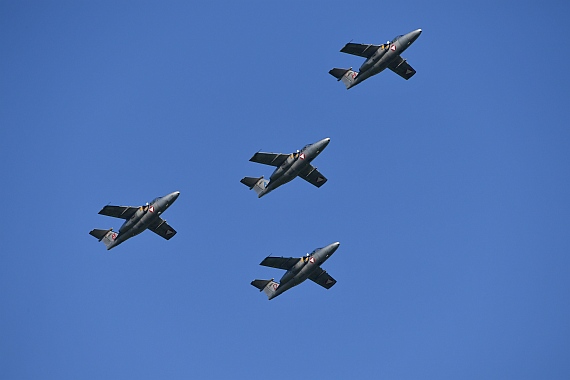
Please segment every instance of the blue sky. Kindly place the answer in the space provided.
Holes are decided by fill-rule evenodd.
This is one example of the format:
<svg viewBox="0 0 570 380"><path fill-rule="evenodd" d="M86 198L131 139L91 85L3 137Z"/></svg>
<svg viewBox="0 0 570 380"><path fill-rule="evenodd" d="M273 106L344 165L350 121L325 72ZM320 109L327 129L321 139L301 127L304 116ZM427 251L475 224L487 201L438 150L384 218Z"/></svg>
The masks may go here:
<svg viewBox="0 0 570 380"><path fill-rule="evenodd" d="M0 4L0 155L3 165L0 288L0 377L7 379L231 378L534 379L566 379L570 377L569 172L570 155L568 45L570 7L564 2L419 2L290 2L4 2ZM363 59L338 52L346 42L380 43L420 27L424 33L403 55L418 72L409 82L387 71L348 91L327 72L333 67L359 67ZM247 161L258 150L287 153L328 136L332 142L314 163L329 180L320 190L298 179L259 200L238 181L244 176L269 175L273 169ZM96 214L105 204L138 205L178 189L182 195L163 216L179 233L168 242L148 231L110 251L87 233L93 228L119 228L121 221ZM266 255L297 256L339 240L342 246L323 267L339 282L328 291L308 282L270 301L249 284L255 278L280 278L282 271L257 265Z"/></svg>

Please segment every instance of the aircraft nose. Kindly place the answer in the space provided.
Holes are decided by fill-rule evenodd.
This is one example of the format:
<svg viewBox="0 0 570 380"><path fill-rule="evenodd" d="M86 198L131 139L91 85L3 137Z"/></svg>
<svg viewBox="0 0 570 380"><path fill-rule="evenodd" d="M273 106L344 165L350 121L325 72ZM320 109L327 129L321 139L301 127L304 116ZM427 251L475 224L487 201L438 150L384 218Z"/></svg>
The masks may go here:
<svg viewBox="0 0 570 380"><path fill-rule="evenodd" d="M410 43L415 41L420 35L422 33L422 29L418 29L409 33L410 37Z"/></svg>
<svg viewBox="0 0 570 380"><path fill-rule="evenodd" d="M321 144L321 148L320 150L324 149L330 142L330 138L327 137L327 138L322 139L319 143L320 146Z"/></svg>
<svg viewBox="0 0 570 380"><path fill-rule="evenodd" d="M170 195L172 199L172 203L173 202L179 197L180 193L179 191L176 191L170 194Z"/></svg>
<svg viewBox="0 0 570 380"><path fill-rule="evenodd" d="M328 246L332 249L331 250L330 254L334 253L338 248L340 244L340 242L336 242L331 244Z"/></svg>

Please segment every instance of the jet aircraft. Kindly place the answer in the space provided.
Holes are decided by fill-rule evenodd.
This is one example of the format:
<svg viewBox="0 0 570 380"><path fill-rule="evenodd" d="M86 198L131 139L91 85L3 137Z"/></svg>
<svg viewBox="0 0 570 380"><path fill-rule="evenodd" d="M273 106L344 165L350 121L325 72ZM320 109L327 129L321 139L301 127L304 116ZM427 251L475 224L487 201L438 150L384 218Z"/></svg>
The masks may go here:
<svg viewBox="0 0 570 380"><path fill-rule="evenodd" d="M336 282L327 272L320 267L338 248L340 244L338 241L325 247L316 249L311 253L301 258L267 257L260 263L260 265L287 270L278 284L274 279L268 280L261 280L257 279L251 282L252 285L265 293L270 301L287 290L309 279L329 290Z"/></svg>
<svg viewBox="0 0 570 380"><path fill-rule="evenodd" d="M367 58L357 73L351 69L334 68L328 72L338 80L343 82L348 89L377 74L388 68L408 81L416 72L401 55L423 32L420 28L409 33L395 37L393 40L381 45L348 43L339 51Z"/></svg>
<svg viewBox="0 0 570 380"><path fill-rule="evenodd" d="M262 176L257 178L253 177L244 177L240 182L252 189L254 189L260 198L280 186L291 181L298 176L317 187L321 187L327 180L317 169L310 164L312 160L318 156L326 147L330 143L330 138L325 138L313 144L306 145L302 150L291 154L271 153L258 152L254 154L250 161L277 167L270 177L269 181Z"/></svg>
<svg viewBox="0 0 570 380"><path fill-rule="evenodd" d="M159 216L179 197L180 191L175 191L163 197L158 197L144 206L137 207L125 206L114 206L106 205L98 214L124 219L125 221L117 233L111 228L107 230L93 229L89 234L104 242L108 250L112 249L126 240L143 232L144 230L149 229L167 240L173 237L177 232L164 220Z"/></svg>

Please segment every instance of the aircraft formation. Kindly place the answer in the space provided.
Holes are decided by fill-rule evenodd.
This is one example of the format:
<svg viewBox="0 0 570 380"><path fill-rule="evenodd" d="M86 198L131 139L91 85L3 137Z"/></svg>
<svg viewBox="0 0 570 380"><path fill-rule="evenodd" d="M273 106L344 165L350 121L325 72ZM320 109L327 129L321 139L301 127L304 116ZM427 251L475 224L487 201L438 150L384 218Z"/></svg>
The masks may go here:
<svg viewBox="0 0 570 380"><path fill-rule="evenodd" d="M330 143L330 138L325 138L314 143L305 145L301 150L288 154L278 153L256 152L249 161L276 167L268 180L263 177L244 177L240 181L261 198L277 188L299 177L319 188L328 181L311 163ZM350 69L333 68L328 73L344 83L347 90L388 68L408 81L416 72L401 55L422 33L422 29L417 29L404 35L400 35L382 45L348 43L339 51L367 58L357 73ZM171 239L177 233L160 215L170 207L180 195L180 191L175 191L162 197L158 197L143 206L105 206L100 210L99 214L125 220L117 232L110 229L93 229L88 233L105 244L107 251L148 229L167 240ZM270 300L308 279L329 290L337 282L320 266L339 248L340 242L335 242L299 257L266 257L259 265L286 270L280 281L255 279L250 284L264 292Z"/></svg>

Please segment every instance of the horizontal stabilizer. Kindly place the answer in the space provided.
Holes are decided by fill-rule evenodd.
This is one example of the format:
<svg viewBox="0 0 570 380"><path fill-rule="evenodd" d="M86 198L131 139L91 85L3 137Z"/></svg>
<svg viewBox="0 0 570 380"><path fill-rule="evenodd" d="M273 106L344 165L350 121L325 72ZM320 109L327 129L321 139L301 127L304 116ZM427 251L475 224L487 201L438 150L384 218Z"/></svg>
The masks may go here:
<svg viewBox="0 0 570 380"><path fill-rule="evenodd" d="M275 282L274 279L268 280L261 280L257 279L251 282L251 284L255 287L265 292L269 299L273 298L275 292L279 286L279 283Z"/></svg>
<svg viewBox="0 0 570 380"><path fill-rule="evenodd" d="M340 81L341 80L345 85L348 90L353 84L358 75L358 73L352 70L352 68L348 69L334 68L328 72Z"/></svg>
<svg viewBox="0 0 570 380"><path fill-rule="evenodd" d="M269 182L268 180L265 180L263 176L257 178L251 177L244 177L240 182L249 187L250 191L252 188L258 195L258 196L265 190L266 186Z"/></svg>

